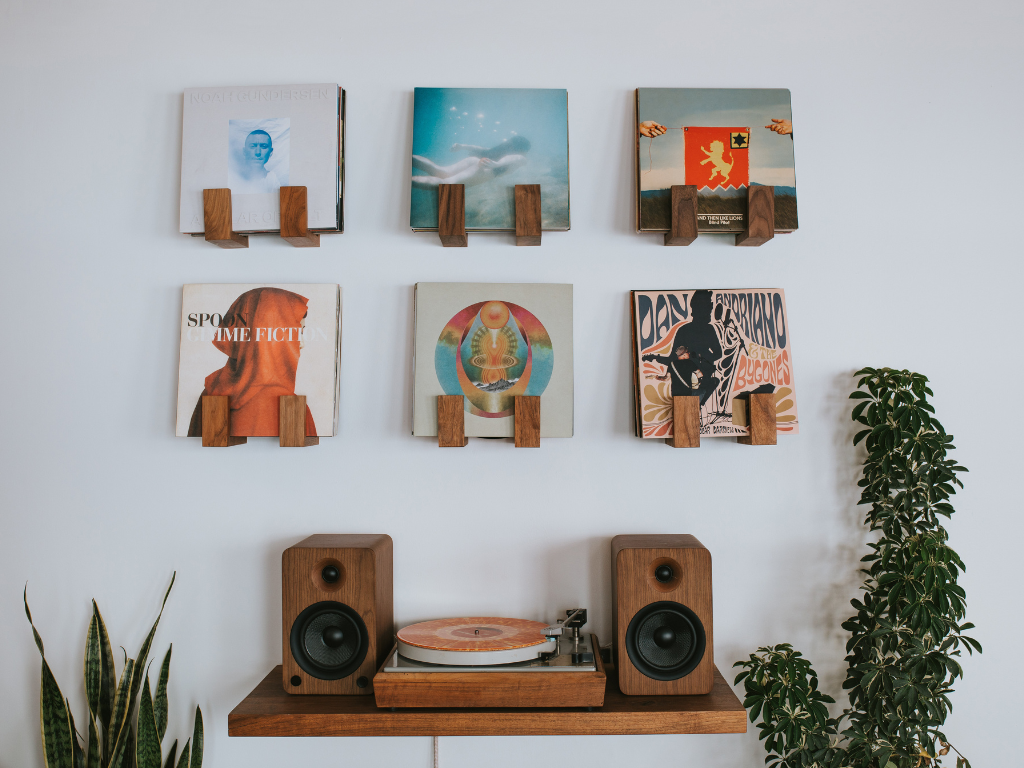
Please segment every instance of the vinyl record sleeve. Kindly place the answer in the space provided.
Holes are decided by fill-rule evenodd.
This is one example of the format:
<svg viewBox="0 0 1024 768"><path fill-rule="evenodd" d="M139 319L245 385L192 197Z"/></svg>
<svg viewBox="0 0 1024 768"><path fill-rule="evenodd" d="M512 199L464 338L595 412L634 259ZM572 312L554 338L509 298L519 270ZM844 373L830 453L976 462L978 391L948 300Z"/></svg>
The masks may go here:
<svg viewBox="0 0 1024 768"><path fill-rule="evenodd" d="M797 434L799 426L790 329L783 289L747 289L631 291L631 321L634 379L635 431L640 438L667 438L673 435L673 396L700 396L701 437L731 437L749 435L744 408L735 405L752 393L771 393L775 396L778 434Z"/></svg>
<svg viewBox="0 0 1024 768"><path fill-rule="evenodd" d="M341 324L341 292L338 284L190 284L183 286L180 341L176 436L195 436L196 414L200 412L202 394L229 395L231 436L278 436L278 398L282 395L306 395L306 399L309 436L333 436L337 433Z"/></svg>
<svg viewBox="0 0 1024 768"><path fill-rule="evenodd" d="M465 228L470 232L515 231L514 187L518 184L538 184L541 188L541 227L546 231L570 229L568 119L568 97L566 89L469 88L416 88L414 92L414 116L411 181L410 224L413 231L436 231L438 227L438 184L461 184L465 186Z"/></svg>
<svg viewBox="0 0 1024 768"><path fill-rule="evenodd" d="M306 186L307 192L308 225L311 230L334 231L341 230L341 165L344 93L336 83L185 89L184 96L181 175L180 232L199 235L204 232L203 189L231 188L233 231L244 233L280 231L280 186Z"/></svg>
<svg viewBox="0 0 1024 768"><path fill-rule="evenodd" d="M437 397L444 394L465 396L465 434L469 437L514 437L514 395L541 396L541 438L573 436L573 285L558 284L417 283L415 291L415 326L413 434L417 436L437 436Z"/></svg>
<svg viewBox="0 0 1024 768"><path fill-rule="evenodd" d="M635 102L635 123L636 219L638 232L668 232L671 226L671 186L692 184L698 188L698 232L742 232L746 225L748 187L773 185L775 193L775 232L791 232L798 228L791 93L785 89L637 88Z"/></svg>

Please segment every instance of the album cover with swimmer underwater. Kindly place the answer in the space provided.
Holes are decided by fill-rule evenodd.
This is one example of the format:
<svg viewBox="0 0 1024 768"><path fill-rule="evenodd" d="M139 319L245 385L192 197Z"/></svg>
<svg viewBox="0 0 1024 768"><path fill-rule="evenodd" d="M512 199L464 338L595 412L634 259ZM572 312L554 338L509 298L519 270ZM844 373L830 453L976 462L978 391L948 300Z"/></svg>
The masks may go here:
<svg viewBox="0 0 1024 768"><path fill-rule="evenodd" d="M415 232L438 229L438 184L465 184L465 223L467 231L515 231L514 185L518 184L540 184L543 230L568 230L570 225L567 90L559 89L418 88L414 91L414 122L412 155L410 224Z"/></svg>
<svg viewBox="0 0 1024 768"><path fill-rule="evenodd" d="M701 437L748 436L746 404L751 393L775 394L778 434L798 434L799 428L791 337L783 289L732 289L722 290L631 291L631 325L633 341L635 427L637 437L666 438L673 436L673 396L696 396L700 398Z"/></svg>
<svg viewBox="0 0 1024 768"><path fill-rule="evenodd" d="M279 396L306 395L306 436L334 436L337 430L341 304L339 284L185 284L182 297L176 436L202 437L202 395L220 395L229 397L229 427L231 436L278 436Z"/></svg>
<svg viewBox="0 0 1024 768"><path fill-rule="evenodd" d="M514 397L520 395L541 397L541 437L571 437L573 433L573 285L564 284L418 283L415 288L415 334L413 432L417 436L438 436L437 397L441 395L464 395L466 437L514 437Z"/></svg>
<svg viewBox="0 0 1024 768"><path fill-rule="evenodd" d="M745 228L748 186L775 186L775 232L790 232L798 228L793 140L794 133L790 92L786 89L730 89L640 88L636 90L635 121L638 232L667 232L671 225L671 186L695 184L698 188L698 232L739 232Z"/></svg>

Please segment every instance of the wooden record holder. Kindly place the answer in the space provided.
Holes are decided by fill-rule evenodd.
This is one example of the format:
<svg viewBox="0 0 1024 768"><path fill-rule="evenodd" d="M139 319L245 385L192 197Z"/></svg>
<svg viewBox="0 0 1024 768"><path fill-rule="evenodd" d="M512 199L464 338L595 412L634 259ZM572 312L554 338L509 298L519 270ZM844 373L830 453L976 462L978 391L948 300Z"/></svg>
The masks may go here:
<svg viewBox="0 0 1024 768"><path fill-rule="evenodd" d="M205 240L223 248L248 248L248 236L234 232L232 228L233 216L230 189L207 189L203 191L204 206ZM308 230L307 191L306 186L281 186L280 191L280 237L296 247L320 247L320 233Z"/></svg>
<svg viewBox="0 0 1024 768"><path fill-rule="evenodd" d="M605 668L598 651L595 655L596 671L590 672L385 672L382 666L374 678L373 684L377 707L397 708L424 707L466 708L485 707L520 708L531 707L603 707L607 682ZM600 649L596 635L591 635L592 648Z"/></svg>
<svg viewBox="0 0 1024 768"><path fill-rule="evenodd" d="M733 402L743 403L747 410L747 424L750 432L749 436L738 436L736 442L747 445L777 445L776 415L774 394L769 393L749 394L749 400L738 400ZM695 396L673 396L673 436L665 439L667 444L675 448L700 448L700 405L699 398Z"/></svg>
<svg viewBox="0 0 1024 768"><path fill-rule="evenodd" d="M464 419L464 395L440 395L437 402L438 431L438 447L463 447L469 443L465 434ZM516 395L514 401L515 447L540 447L540 396L524 396Z"/></svg>
<svg viewBox="0 0 1024 768"><path fill-rule="evenodd" d="M247 443L247 436L230 436L229 397L204 395L202 399L202 447L227 447ZM319 444L318 436L305 436L306 396L279 396L279 447L305 447Z"/></svg>
<svg viewBox="0 0 1024 768"><path fill-rule="evenodd" d="M468 237L465 227L465 184L440 184L438 188L438 233L443 247L468 247ZM514 185L516 246L540 246L542 241L541 214L541 189L539 183L528 185Z"/></svg>
<svg viewBox="0 0 1024 768"><path fill-rule="evenodd" d="M736 246L760 246L774 237L774 186L748 186L746 226L743 232L736 234L735 242ZM670 231L665 234L665 245L684 246L691 244L697 238L698 232L697 206L698 202L697 187L693 185L672 185L671 190L671 218Z"/></svg>
<svg viewBox="0 0 1024 768"><path fill-rule="evenodd" d="M747 404L749 435L736 437L738 443L746 445L777 445L776 408L775 397L773 393L749 394L749 400Z"/></svg>

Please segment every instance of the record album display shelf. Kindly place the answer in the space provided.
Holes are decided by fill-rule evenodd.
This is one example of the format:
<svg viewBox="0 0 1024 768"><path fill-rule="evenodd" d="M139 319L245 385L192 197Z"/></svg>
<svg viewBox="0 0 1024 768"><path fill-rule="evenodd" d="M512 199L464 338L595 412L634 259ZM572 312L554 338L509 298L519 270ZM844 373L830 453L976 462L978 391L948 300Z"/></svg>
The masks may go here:
<svg viewBox="0 0 1024 768"><path fill-rule="evenodd" d="M589 711L585 708L432 708L391 710L377 707L373 696L289 695L283 690L281 666L275 667L228 716L228 736L249 737L428 736L612 735L746 733L746 711L716 666L712 693L701 696L625 696L619 691L614 668L608 667L605 704Z"/></svg>

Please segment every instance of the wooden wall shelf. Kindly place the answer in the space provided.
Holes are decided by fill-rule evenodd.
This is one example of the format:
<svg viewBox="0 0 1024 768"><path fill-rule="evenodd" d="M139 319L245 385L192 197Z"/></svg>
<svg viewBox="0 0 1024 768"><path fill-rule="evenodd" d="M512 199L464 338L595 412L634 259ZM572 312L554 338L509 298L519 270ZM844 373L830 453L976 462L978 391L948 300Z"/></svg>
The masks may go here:
<svg viewBox="0 0 1024 768"><path fill-rule="evenodd" d="M247 437L230 436L230 409L228 396L202 395L201 425L202 447L228 447L247 443ZM320 444L317 435L307 436L305 432L306 422L306 397L281 395L279 399L279 447L306 447Z"/></svg>
<svg viewBox="0 0 1024 768"><path fill-rule="evenodd" d="M748 721L742 704L716 668L712 693L701 696L625 696L619 691L614 667L608 667L608 680L604 706L588 711L584 708L504 709L425 709L392 710L377 708L373 695L333 696L316 695L294 696L284 693L280 666L273 669L253 691L228 715L228 736L248 737L431 736L607 735L710 733L745 733Z"/></svg>
<svg viewBox="0 0 1024 768"><path fill-rule="evenodd" d="M280 237L295 247L320 247L320 234L329 234L335 231L315 232L308 229L307 188L303 186L282 186L279 190L280 224ZM248 235L235 232L232 228L233 220L231 190L227 188L203 189L205 240L222 248L248 248ZM269 232L253 234L275 234Z"/></svg>
<svg viewBox="0 0 1024 768"><path fill-rule="evenodd" d="M465 434L464 415L464 395L439 395L437 399L438 439L438 447L465 447L469 442ZM517 448L540 447L540 397L516 395L514 399L514 441Z"/></svg>

